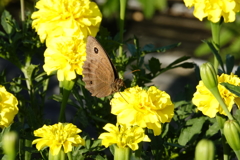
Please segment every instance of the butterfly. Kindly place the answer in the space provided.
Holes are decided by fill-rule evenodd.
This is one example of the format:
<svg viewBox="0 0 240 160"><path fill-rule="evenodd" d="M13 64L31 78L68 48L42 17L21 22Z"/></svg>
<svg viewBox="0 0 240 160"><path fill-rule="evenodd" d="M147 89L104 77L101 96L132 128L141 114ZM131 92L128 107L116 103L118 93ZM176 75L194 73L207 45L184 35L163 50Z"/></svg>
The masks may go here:
<svg viewBox="0 0 240 160"><path fill-rule="evenodd" d="M93 95L91 96L95 96L99 98L108 96L118 91L124 85L123 80L119 78L118 74L115 67L101 45L100 44L94 37L90 36L89 35L87 39L86 50L87 55L83 67L83 80L85 83L85 88Z"/></svg>

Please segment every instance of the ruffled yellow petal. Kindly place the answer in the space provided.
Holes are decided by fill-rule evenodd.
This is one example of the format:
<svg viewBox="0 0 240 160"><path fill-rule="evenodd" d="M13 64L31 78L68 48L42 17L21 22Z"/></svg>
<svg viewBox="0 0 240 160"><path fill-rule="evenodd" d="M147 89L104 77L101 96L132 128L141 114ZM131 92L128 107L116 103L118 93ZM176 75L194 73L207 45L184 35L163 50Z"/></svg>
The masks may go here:
<svg viewBox="0 0 240 160"><path fill-rule="evenodd" d="M51 126L48 126L44 125L43 127L38 129L34 131L34 135L42 138L35 139L32 143L32 144L36 144L36 148L39 150L43 149L45 147L49 147L52 155L57 155L63 146L63 148L65 153L72 151L72 147L75 146L84 145L85 143L85 141L77 134L81 132L81 130L79 129L74 125L70 123L59 123Z"/></svg>
<svg viewBox="0 0 240 160"><path fill-rule="evenodd" d="M112 108L111 113L117 115L117 119L118 123L128 125L135 125L139 126L143 128L147 127L148 128L153 129L155 135L159 135L161 130L161 123L170 122L174 114L174 106L171 101L170 97L167 93L160 90L153 86L146 90L145 90L140 87L136 86L136 87L129 88L120 93L114 93L114 97L111 101Z"/></svg>
<svg viewBox="0 0 240 160"><path fill-rule="evenodd" d="M102 146L103 144L106 148L113 144L115 144L119 147L123 148L128 147L132 149L133 150L137 150L138 148L138 143L142 142L143 141L150 142L150 140L147 135L145 135L144 131L141 127L137 126L131 126L121 125L117 124L116 126L111 124L106 124L103 128L109 132L102 133L99 137L99 139L102 139Z"/></svg>
<svg viewBox="0 0 240 160"><path fill-rule="evenodd" d="M88 0L73 0L75 1L69 0L41 0L37 2L35 7L40 10L33 13L31 17L33 20L32 26L37 32L42 42L46 39L53 37L60 36L77 36L81 38L85 38L89 35L95 36L99 29L100 24L102 19L102 15L96 3L92 2ZM72 31L69 33L70 29Z"/></svg>
<svg viewBox="0 0 240 160"><path fill-rule="evenodd" d="M204 85L202 81L200 81L197 87L197 90L194 94L194 96L192 100L193 104L194 104L197 106L198 110L202 111L203 114L208 116L211 118L215 117L217 113L219 113L225 115L227 115L226 114L215 98L211 93ZM231 111L232 109L233 104L236 103L239 107L240 101L240 99L234 94L229 91L223 86L219 84L218 85L218 87L220 94L224 101L227 106L228 110ZM232 84L238 86L240 86L240 80L236 75L230 74L232 75L223 74L220 76L218 76L218 83L227 82L227 83Z"/></svg>
<svg viewBox="0 0 240 160"><path fill-rule="evenodd" d="M8 127L11 123L12 125L15 116L18 112L18 106L17 108L18 102L18 101L14 95L8 92L7 91L4 86L1 86L0 84L0 126L1 128Z"/></svg>
<svg viewBox="0 0 240 160"><path fill-rule="evenodd" d="M75 79L77 74L81 75L82 73L82 64L83 66L85 59L86 61L86 42L81 39L80 39L73 37L64 37L60 36L62 37L57 37L48 42L48 47L44 53L45 60L45 64L43 66L44 71L49 75L55 71L57 71L57 77L59 81L67 80L67 81Z"/></svg>
<svg viewBox="0 0 240 160"><path fill-rule="evenodd" d="M219 21L221 18L222 17L224 18L224 22L231 22L235 21L236 13L240 11L240 4L238 0L184 0L185 5L190 8L190 7L194 7L194 16L200 20L201 21L206 17L211 21L215 23Z"/></svg>

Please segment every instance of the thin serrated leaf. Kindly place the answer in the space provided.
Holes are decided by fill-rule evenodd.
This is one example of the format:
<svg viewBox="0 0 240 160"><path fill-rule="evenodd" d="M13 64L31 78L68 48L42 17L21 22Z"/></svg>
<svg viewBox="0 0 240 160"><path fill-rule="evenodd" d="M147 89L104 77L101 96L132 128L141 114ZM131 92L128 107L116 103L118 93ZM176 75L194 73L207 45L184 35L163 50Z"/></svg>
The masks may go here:
<svg viewBox="0 0 240 160"><path fill-rule="evenodd" d="M234 117L238 122L239 124L240 122L240 110L238 108L234 113L233 117L234 115Z"/></svg>
<svg viewBox="0 0 240 160"><path fill-rule="evenodd" d="M204 40L202 41L207 44L217 59L223 71L225 72L225 71L222 59L218 52L218 49L217 51L215 44L214 46L213 42L208 41Z"/></svg>
<svg viewBox="0 0 240 160"><path fill-rule="evenodd" d="M92 144L91 148L94 148L101 145L102 140L98 139L99 140L94 140L93 144Z"/></svg>
<svg viewBox="0 0 240 160"><path fill-rule="evenodd" d="M97 160L106 160L106 159L99 155L98 155L94 158Z"/></svg>
<svg viewBox="0 0 240 160"><path fill-rule="evenodd" d="M86 139L85 142L85 147L88 149L90 149L91 140L90 139Z"/></svg>
<svg viewBox="0 0 240 160"><path fill-rule="evenodd" d="M170 67L174 65L182 62L187 60L191 58L190 56L183 56L179 58L174 61L167 66L168 67Z"/></svg>
<svg viewBox="0 0 240 160"><path fill-rule="evenodd" d="M213 125L209 126L208 130L206 132L206 136L209 137L210 137L216 134L216 132L217 134L219 130L219 126L216 120L215 123Z"/></svg>
<svg viewBox="0 0 240 160"><path fill-rule="evenodd" d="M127 47L132 56L134 56L136 53L136 49L134 45L132 44L127 44Z"/></svg>
<svg viewBox="0 0 240 160"><path fill-rule="evenodd" d="M1 24L4 30L7 34L11 34L13 30L13 27L10 23L10 21L14 20L12 18L12 17L8 11L4 10L2 13L1 20Z"/></svg>
<svg viewBox="0 0 240 160"><path fill-rule="evenodd" d="M0 36L2 37L6 37L6 34L4 32L0 31Z"/></svg>
<svg viewBox="0 0 240 160"><path fill-rule="evenodd" d="M240 76L240 66L238 66L237 69L234 74L238 76L239 78Z"/></svg>
<svg viewBox="0 0 240 160"><path fill-rule="evenodd" d="M26 72L28 77L32 78L34 70L38 68L38 65L34 65L32 64L28 66L27 65Z"/></svg>
<svg viewBox="0 0 240 160"><path fill-rule="evenodd" d="M149 44L145 45L142 49L142 51L151 51L155 49L155 46L152 44Z"/></svg>
<svg viewBox="0 0 240 160"><path fill-rule="evenodd" d="M153 74L154 75L159 71L160 71L161 66L161 62L160 64L159 59L152 57L149 61L148 66L150 70Z"/></svg>
<svg viewBox="0 0 240 160"><path fill-rule="evenodd" d="M240 86L236 86L225 82L224 83L220 83L220 84L230 91L232 93L238 96L239 98L240 96Z"/></svg>
<svg viewBox="0 0 240 160"><path fill-rule="evenodd" d="M200 117L202 118L197 118L191 119L187 121L186 125L192 125L189 127L185 127L182 131L180 135L178 140L179 144L185 146L192 138L198 134L202 133L201 132L202 127L206 119L205 117Z"/></svg>
<svg viewBox="0 0 240 160"><path fill-rule="evenodd" d="M234 65L234 60L235 60L233 55L228 55L230 54L226 55L226 66L227 74L230 74L232 72Z"/></svg>
<svg viewBox="0 0 240 160"><path fill-rule="evenodd" d="M159 53L160 52L165 52L170 49L172 49L181 45L180 41L179 43L177 43L170 45L162 47L159 47L152 50L147 50L141 51L145 54L157 52Z"/></svg>

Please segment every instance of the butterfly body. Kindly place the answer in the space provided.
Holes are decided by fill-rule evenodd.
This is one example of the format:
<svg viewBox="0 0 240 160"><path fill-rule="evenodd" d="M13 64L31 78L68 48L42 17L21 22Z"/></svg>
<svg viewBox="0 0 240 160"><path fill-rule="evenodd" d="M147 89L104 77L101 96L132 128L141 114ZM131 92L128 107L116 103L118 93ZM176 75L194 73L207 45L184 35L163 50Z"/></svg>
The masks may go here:
<svg viewBox="0 0 240 160"><path fill-rule="evenodd" d="M102 47L94 37L88 35L86 49L87 56L83 66L83 80L85 83L85 88L89 90L92 94L92 96L95 96L99 98L107 96L112 94L113 93L118 91L123 85L123 81L119 77L117 72L114 66L106 53Z"/></svg>

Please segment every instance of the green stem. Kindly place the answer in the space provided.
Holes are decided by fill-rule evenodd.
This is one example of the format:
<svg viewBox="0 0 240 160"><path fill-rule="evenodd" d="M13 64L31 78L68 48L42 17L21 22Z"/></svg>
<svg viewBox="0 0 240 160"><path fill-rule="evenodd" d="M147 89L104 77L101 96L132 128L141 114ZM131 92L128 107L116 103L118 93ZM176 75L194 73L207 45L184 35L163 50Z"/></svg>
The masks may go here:
<svg viewBox="0 0 240 160"><path fill-rule="evenodd" d="M28 90L28 91L31 96L31 88L32 84L31 77L30 78L27 72L27 68L29 67L31 61L31 57L29 56L27 56L25 60L25 66L22 66L21 69L22 73L23 71L24 76L26 79L26 83Z"/></svg>
<svg viewBox="0 0 240 160"><path fill-rule="evenodd" d="M224 111L227 115L229 119L229 120L233 120L233 118L229 111L228 110L228 109L221 96L217 87L212 87L214 88L209 89L214 96L217 100Z"/></svg>
<svg viewBox="0 0 240 160"><path fill-rule="evenodd" d="M21 12L21 18L22 22L25 21L24 11L25 9L24 4L24 0L20 0Z"/></svg>
<svg viewBox="0 0 240 160"><path fill-rule="evenodd" d="M23 159L27 160L30 160L31 158L31 151L30 153L27 149L25 152L25 156L24 154L25 158ZM25 147L31 147L32 145L32 141L30 140L25 139Z"/></svg>
<svg viewBox="0 0 240 160"><path fill-rule="evenodd" d="M222 133L221 138L221 139L223 147L223 160L229 160L229 145L228 145L225 137Z"/></svg>
<svg viewBox="0 0 240 160"><path fill-rule="evenodd" d="M23 159L22 158L24 154L24 150L23 152L24 148L24 139L19 139L18 148L19 153L18 154L19 159Z"/></svg>
<svg viewBox="0 0 240 160"><path fill-rule="evenodd" d="M130 148L127 147L123 148L119 147L115 145L114 146L114 160L130 160L130 155L131 151Z"/></svg>
<svg viewBox="0 0 240 160"><path fill-rule="evenodd" d="M63 150L63 149L62 147L57 155L52 155L50 151L49 152L49 158L47 159L52 160L65 160L66 156L66 155Z"/></svg>
<svg viewBox="0 0 240 160"><path fill-rule="evenodd" d="M211 22L211 26L212 36L213 41L216 46L216 48L220 56L220 32L221 22L219 22L215 23ZM219 63L216 57L217 56L214 56L214 60L213 65L216 72L217 73L218 73L218 69Z"/></svg>
<svg viewBox="0 0 240 160"><path fill-rule="evenodd" d="M120 0L120 20L119 24L120 32L120 43L121 43L119 47L119 56L121 57L123 53L123 32L124 28L125 12L126 8L127 0Z"/></svg>
<svg viewBox="0 0 240 160"><path fill-rule="evenodd" d="M65 81L60 82L60 86L63 97L62 96L62 101L61 106L60 113L59 117L58 122L65 122L65 112L68 99L72 89L75 83L75 81L69 81L63 80Z"/></svg>
<svg viewBox="0 0 240 160"><path fill-rule="evenodd" d="M73 152L68 152L67 154L68 160L72 160L72 154L71 153ZM79 156L78 158L80 158Z"/></svg>

